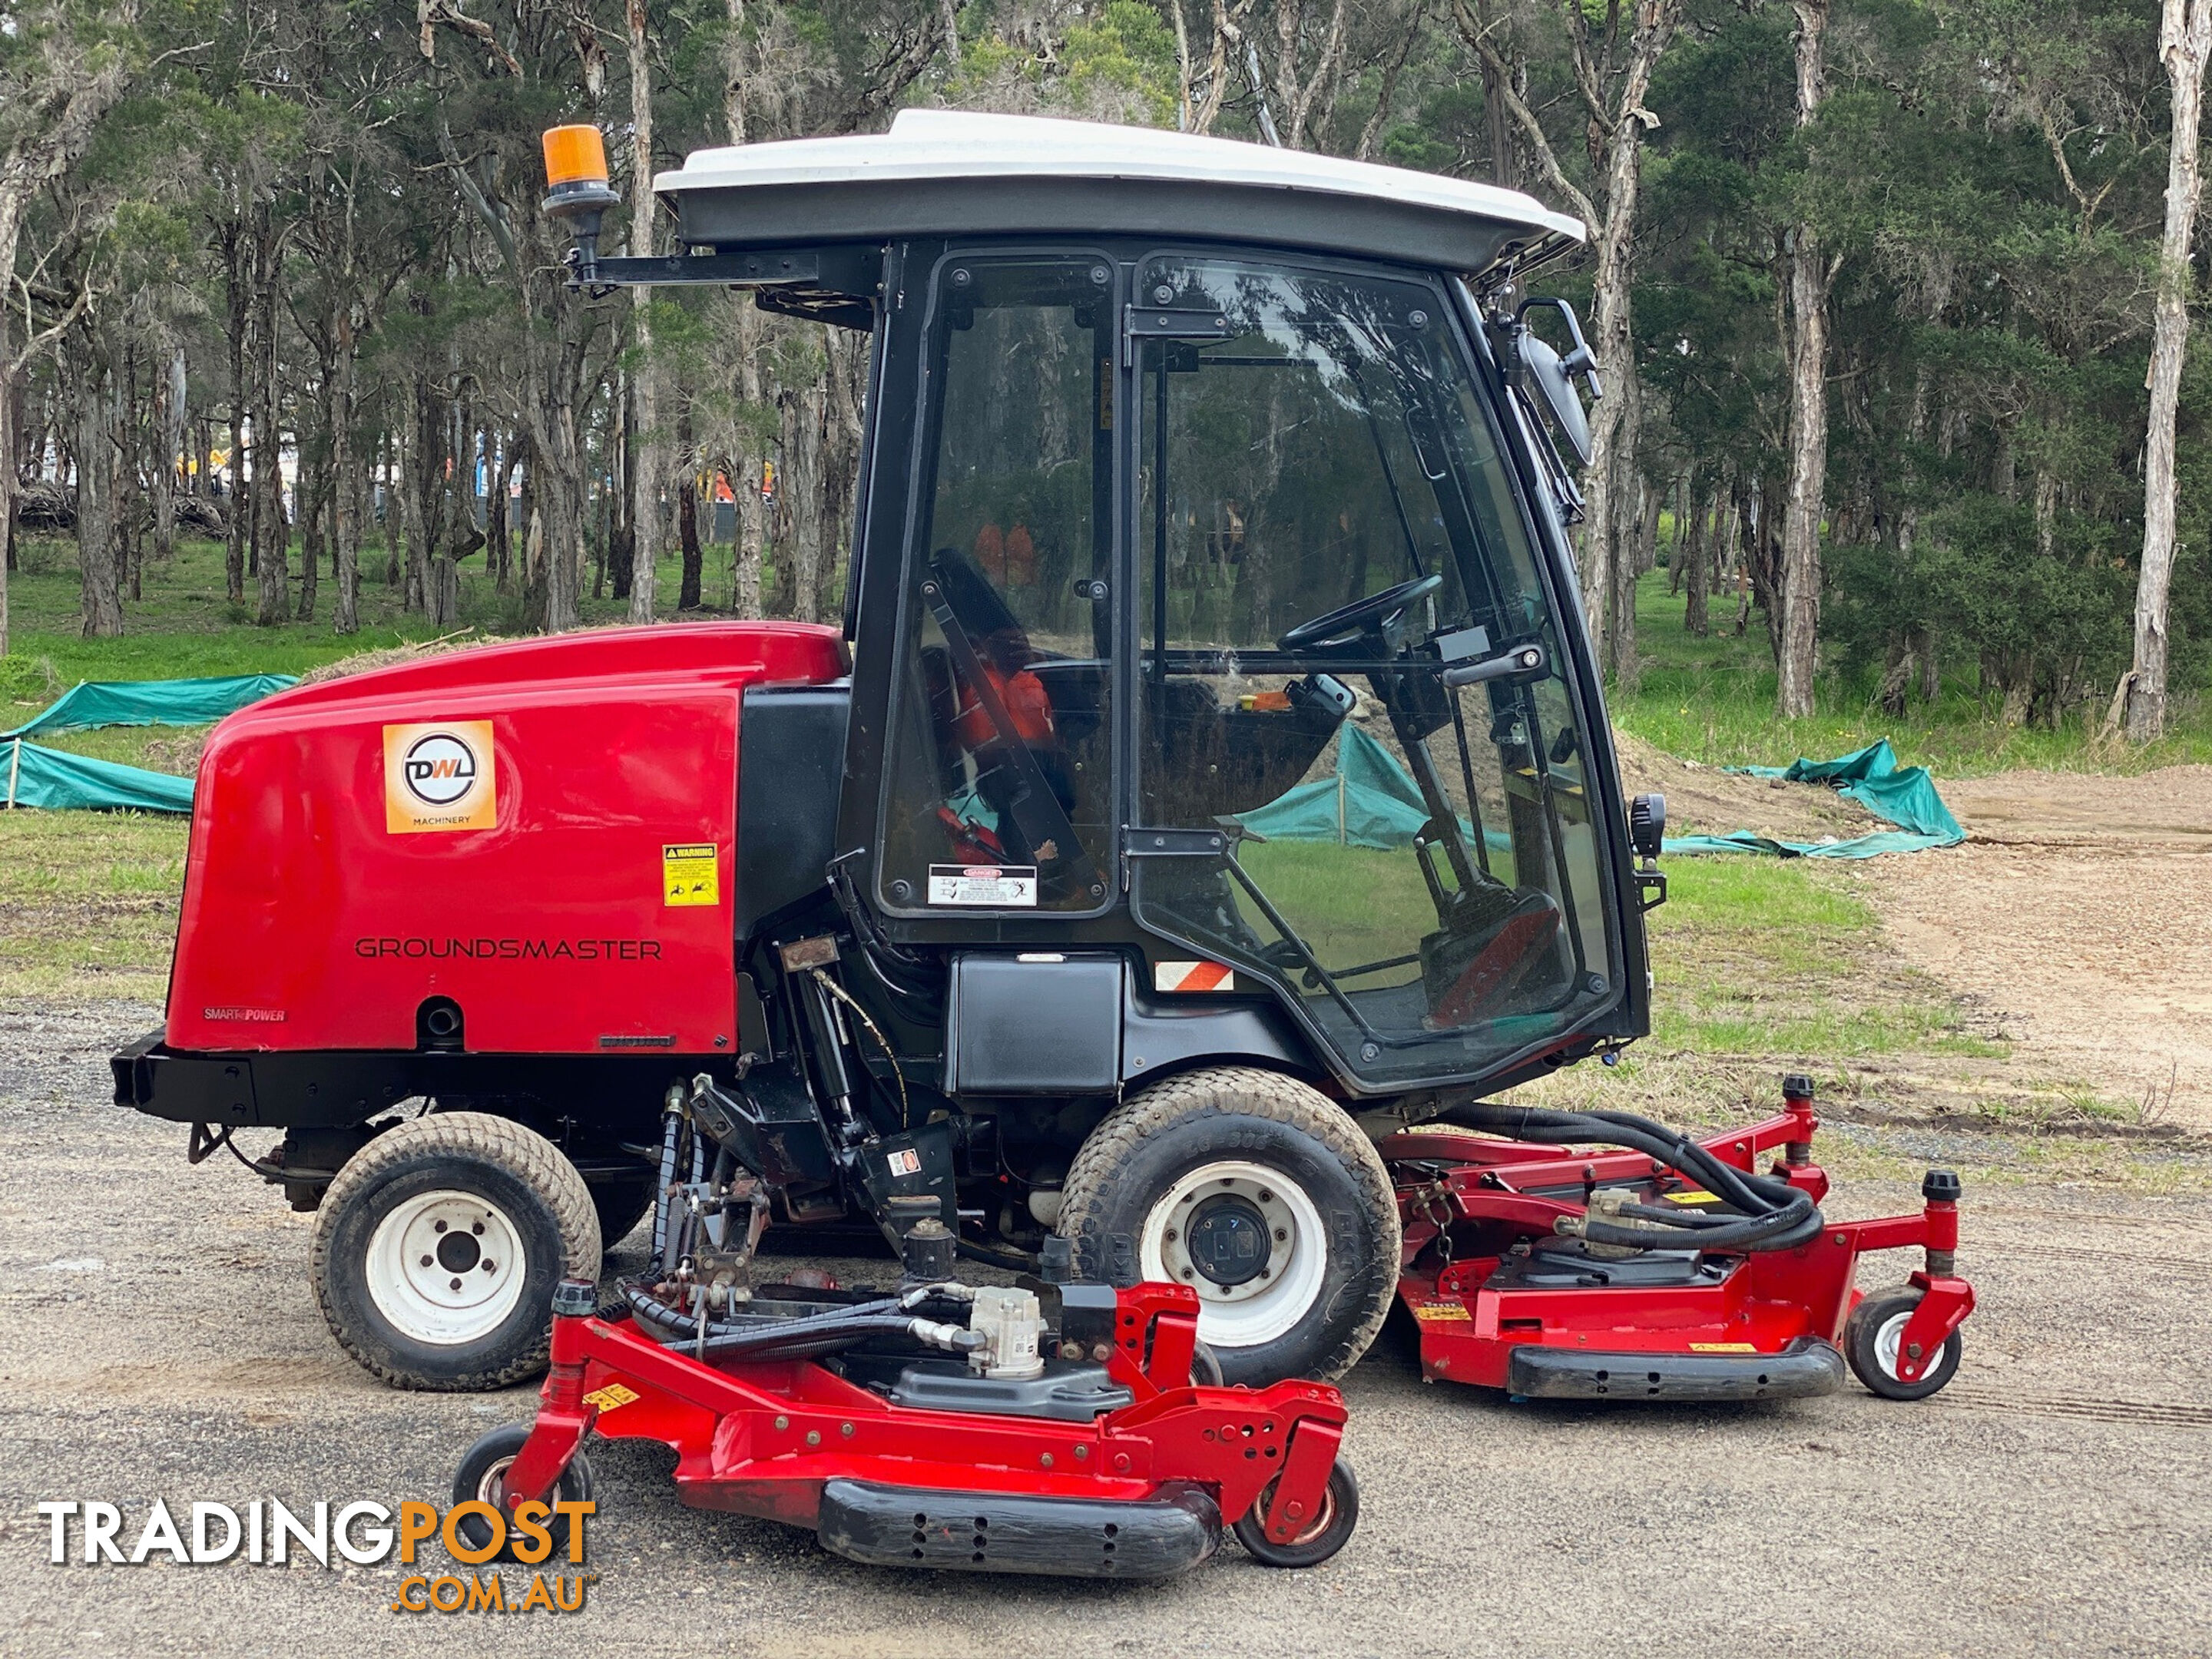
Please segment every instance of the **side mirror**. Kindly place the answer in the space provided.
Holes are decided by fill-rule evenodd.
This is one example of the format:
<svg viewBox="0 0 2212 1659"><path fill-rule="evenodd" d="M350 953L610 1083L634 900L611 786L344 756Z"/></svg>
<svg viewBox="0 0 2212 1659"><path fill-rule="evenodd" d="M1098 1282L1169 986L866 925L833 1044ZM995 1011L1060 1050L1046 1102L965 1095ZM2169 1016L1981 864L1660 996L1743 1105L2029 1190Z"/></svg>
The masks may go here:
<svg viewBox="0 0 2212 1659"><path fill-rule="evenodd" d="M1537 392L1558 430L1584 466L1590 463L1594 452L1587 413L1573 382L1577 374L1582 377L1593 403L1603 397L1602 385L1595 368L1595 361L1571 307L1563 300L1543 298L1525 301L1516 316L1518 354L1529 383ZM1527 321L1528 311L1540 307L1555 309L1565 322L1570 337L1570 349L1564 355L1535 334Z"/></svg>

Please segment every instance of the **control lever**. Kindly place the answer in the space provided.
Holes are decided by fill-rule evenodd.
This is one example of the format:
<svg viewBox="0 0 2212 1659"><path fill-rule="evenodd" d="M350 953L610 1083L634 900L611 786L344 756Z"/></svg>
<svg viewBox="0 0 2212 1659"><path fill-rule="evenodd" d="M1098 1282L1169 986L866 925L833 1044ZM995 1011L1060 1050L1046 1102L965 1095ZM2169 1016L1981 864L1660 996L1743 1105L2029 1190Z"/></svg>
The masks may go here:
<svg viewBox="0 0 2212 1659"><path fill-rule="evenodd" d="M1518 646L1493 657L1448 668L1441 677L1444 686L1454 689L1505 678L1526 679L1540 677L1547 667L1547 655L1541 644L1533 642Z"/></svg>

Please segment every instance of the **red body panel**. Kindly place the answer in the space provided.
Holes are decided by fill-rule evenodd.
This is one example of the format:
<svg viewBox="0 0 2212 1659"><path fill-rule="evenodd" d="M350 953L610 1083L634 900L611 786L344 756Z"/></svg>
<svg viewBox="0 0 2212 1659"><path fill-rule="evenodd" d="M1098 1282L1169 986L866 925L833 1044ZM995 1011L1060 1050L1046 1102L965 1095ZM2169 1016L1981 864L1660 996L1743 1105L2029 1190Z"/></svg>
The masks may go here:
<svg viewBox="0 0 2212 1659"><path fill-rule="evenodd" d="M733 908L738 714L747 685L825 683L847 671L843 646L834 629L747 622L600 630L451 654L293 690L230 716L211 736L201 764L167 1028L173 1048L215 1050L408 1049L416 1046L416 1010L434 995L459 1002L471 1051L580 1054L638 1045L708 1054L734 1045ZM386 727L459 725L473 742L489 732L491 764L477 795L483 827L396 826ZM663 860L668 848L713 848L714 883L670 903L665 872L703 868Z"/></svg>

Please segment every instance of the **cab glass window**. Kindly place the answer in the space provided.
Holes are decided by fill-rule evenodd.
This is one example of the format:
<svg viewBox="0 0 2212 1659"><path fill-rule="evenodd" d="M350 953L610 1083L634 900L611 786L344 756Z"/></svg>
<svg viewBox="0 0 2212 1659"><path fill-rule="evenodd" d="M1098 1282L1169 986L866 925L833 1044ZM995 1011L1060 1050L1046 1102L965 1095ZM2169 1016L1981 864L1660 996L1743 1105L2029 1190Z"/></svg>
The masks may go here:
<svg viewBox="0 0 2212 1659"><path fill-rule="evenodd" d="M1115 325L1111 269L1102 258L960 257L940 265L932 291L916 536L908 552L902 641L888 743L879 894L895 909L955 915L981 909L1097 910L1107 902L1113 865L1109 685L1112 432Z"/></svg>
<svg viewBox="0 0 2212 1659"><path fill-rule="evenodd" d="M1470 1069L1564 1028L1609 994L1613 970L1580 729L1562 672L1555 623L1486 413L1440 292L1422 284L1255 262L1159 258L1140 270L1138 305L1157 307L1137 343L1139 805L1146 824L1221 831L1222 855L1140 858L1133 876L1139 915L1149 927L1285 989L1354 1070L1379 1082Z"/></svg>

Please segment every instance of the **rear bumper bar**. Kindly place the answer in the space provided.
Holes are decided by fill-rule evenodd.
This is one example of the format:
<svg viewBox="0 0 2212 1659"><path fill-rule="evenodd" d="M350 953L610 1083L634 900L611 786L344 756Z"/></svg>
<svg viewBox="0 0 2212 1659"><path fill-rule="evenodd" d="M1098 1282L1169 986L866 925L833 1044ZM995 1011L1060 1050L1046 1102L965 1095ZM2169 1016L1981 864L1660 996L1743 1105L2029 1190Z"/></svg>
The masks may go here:
<svg viewBox="0 0 2212 1659"><path fill-rule="evenodd" d="M1776 1354L1600 1352L1523 1343L1512 1348L1507 1367L1507 1389L1514 1395L1537 1398L1690 1401L1699 1401L1808 1397L1838 1391L1847 1375L1843 1357L1832 1345L1817 1337L1805 1335Z"/></svg>

